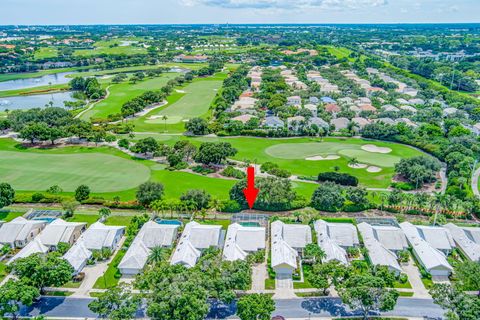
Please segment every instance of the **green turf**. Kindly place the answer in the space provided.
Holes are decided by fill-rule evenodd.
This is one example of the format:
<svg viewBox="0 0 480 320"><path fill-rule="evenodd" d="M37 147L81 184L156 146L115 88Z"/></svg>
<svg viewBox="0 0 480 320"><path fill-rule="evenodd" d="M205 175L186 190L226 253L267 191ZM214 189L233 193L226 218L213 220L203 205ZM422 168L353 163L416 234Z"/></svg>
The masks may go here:
<svg viewBox="0 0 480 320"><path fill-rule="evenodd" d="M216 90L220 89L223 80L227 75L224 73L219 73L211 77L203 78L197 78L185 86L180 87L170 95L167 99L168 104L161 108L151 111L146 115L134 120L135 132L160 132L177 133L184 132L185 121L193 117L207 117L209 113L209 107L215 96ZM167 117L166 122L163 118L164 114Z"/></svg>
<svg viewBox="0 0 480 320"><path fill-rule="evenodd" d="M128 226L130 223L133 217L134 216L126 216L112 215L107 218L105 222L106 225L117 226Z"/></svg>
<svg viewBox="0 0 480 320"><path fill-rule="evenodd" d="M7 276L6 265L2 262L0 262L0 282Z"/></svg>
<svg viewBox="0 0 480 320"><path fill-rule="evenodd" d="M69 222L83 222L87 223L87 227L96 222L99 218L99 216L98 215L88 214L79 214L75 213L73 217L69 218L68 219Z"/></svg>
<svg viewBox="0 0 480 320"><path fill-rule="evenodd" d="M13 212L5 209L1 209L3 210L0 210L0 221L8 222L24 214L24 212Z"/></svg>
<svg viewBox="0 0 480 320"><path fill-rule="evenodd" d="M105 289L113 287L117 285L119 281L119 277L114 277L118 270L118 266L126 252L126 250L120 250L108 265L108 267L104 275L100 276L95 283L94 286L95 289Z"/></svg>
<svg viewBox="0 0 480 320"><path fill-rule="evenodd" d="M34 59L37 60L50 58L54 58L58 56L58 51L56 48L52 47L41 47L39 50L35 51L34 55Z"/></svg>
<svg viewBox="0 0 480 320"><path fill-rule="evenodd" d="M150 171L146 166L111 155L99 153L77 154L44 154L24 152L0 151L0 169L2 181L10 183L17 190L46 190L49 186L58 185L65 191L73 191L81 184L89 185L93 192L113 192L133 188L148 180Z"/></svg>
<svg viewBox="0 0 480 320"><path fill-rule="evenodd" d="M123 46L112 46L116 44L120 44L123 39L114 39L116 40L103 41L99 41L95 43L93 49L82 49L74 51L74 56L79 56L83 57L88 56L92 56L104 54L123 54L128 55L143 54L147 54L147 49L142 46L135 46L131 45Z"/></svg>
<svg viewBox="0 0 480 320"><path fill-rule="evenodd" d="M308 157L319 156L338 155L350 158L355 158L361 163L370 164L383 167L392 167L402 159L400 157L388 154L383 154L368 152L361 149L361 145L335 142L311 142L309 143L299 143L292 145L291 143L279 144L274 145L266 149L265 152L272 157L283 159L300 159L302 160ZM321 160L325 162L334 162L337 160Z"/></svg>
<svg viewBox="0 0 480 320"><path fill-rule="evenodd" d="M126 102L140 95L144 92L150 90L159 90L171 79L179 75L175 73L166 73L158 77L138 82L134 84L129 82L125 82L118 84L113 84L108 87L109 94L107 98L95 104L93 108L86 112L81 117L84 121L93 118L106 118L111 115L120 113L122 105Z"/></svg>

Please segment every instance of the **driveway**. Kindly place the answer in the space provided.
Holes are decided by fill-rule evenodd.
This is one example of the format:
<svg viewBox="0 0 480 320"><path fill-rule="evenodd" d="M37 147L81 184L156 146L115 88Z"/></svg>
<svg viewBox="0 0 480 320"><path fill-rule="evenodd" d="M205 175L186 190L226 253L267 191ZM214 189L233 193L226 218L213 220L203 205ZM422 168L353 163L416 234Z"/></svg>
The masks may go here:
<svg viewBox="0 0 480 320"><path fill-rule="evenodd" d="M276 273L275 284L275 293L273 297L275 299L293 299L297 297L294 292L293 282L292 277L291 275L285 275Z"/></svg>
<svg viewBox="0 0 480 320"><path fill-rule="evenodd" d="M427 299L431 298L431 297L421 280L421 276L419 271L418 269L414 264L411 258L410 259L407 265L403 265L402 268L403 272L407 274L409 281L412 286L413 291L414 293L413 297L418 298L427 298Z"/></svg>

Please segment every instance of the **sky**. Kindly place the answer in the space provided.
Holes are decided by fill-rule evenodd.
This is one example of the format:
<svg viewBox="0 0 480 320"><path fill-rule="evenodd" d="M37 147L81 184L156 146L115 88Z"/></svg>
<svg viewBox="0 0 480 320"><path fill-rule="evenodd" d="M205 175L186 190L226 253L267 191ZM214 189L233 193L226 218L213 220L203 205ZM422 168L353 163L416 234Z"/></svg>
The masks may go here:
<svg viewBox="0 0 480 320"><path fill-rule="evenodd" d="M0 24L152 24L220 24L229 23L233 24L252 23L439 23L462 22L480 22L480 0L75 0L0 0Z"/></svg>

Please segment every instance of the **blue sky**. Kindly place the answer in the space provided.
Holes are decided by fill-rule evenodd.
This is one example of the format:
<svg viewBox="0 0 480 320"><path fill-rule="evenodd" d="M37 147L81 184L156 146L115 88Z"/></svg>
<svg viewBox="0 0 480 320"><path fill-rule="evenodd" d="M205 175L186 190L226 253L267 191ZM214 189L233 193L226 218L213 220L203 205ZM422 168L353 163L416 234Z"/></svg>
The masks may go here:
<svg viewBox="0 0 480 320"><path fill-rule="evenodd" d="M403 22L408 23L423 22L427 23L442 22L480 22L480 0L284 0L75 0L0 0L0 24L133 24L137 23L154 24L213 23L399 23Z"/></svg>

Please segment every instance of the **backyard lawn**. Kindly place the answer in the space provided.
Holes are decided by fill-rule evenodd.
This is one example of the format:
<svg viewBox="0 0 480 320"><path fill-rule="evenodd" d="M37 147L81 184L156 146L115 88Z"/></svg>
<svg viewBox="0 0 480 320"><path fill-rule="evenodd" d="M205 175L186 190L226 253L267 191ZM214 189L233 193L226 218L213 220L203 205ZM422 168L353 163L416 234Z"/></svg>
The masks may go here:
<svg viewBox="0 0 480 320"><path fill-rule="evenodd" d="M70 222L83 222L87 223L87 227L96 222L99 218L99 216L97 215L91 214L74 214L73 217L66 219Z"/></svg>

